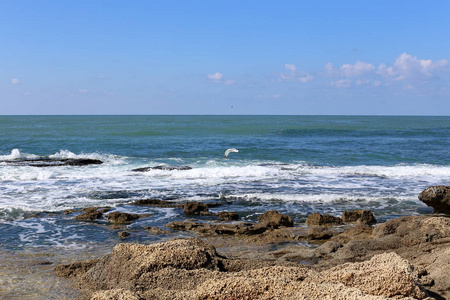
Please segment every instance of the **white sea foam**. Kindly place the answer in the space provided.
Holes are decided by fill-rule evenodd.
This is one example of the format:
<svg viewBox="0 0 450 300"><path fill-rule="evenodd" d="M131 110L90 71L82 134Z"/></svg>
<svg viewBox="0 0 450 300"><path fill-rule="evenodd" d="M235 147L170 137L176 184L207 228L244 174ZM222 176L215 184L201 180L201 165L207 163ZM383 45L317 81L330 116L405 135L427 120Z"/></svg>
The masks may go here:
<svg viewBox="0 0 450 300"><path fill-rule="evenodd" d="M38 157L37 155L25 153L21 153L21 151L20 150L16 148L17 149L12 149L10 154L8 155L0 155L0 160L5 160L5 161L9 160L26 159L34 159Z"/></svg>

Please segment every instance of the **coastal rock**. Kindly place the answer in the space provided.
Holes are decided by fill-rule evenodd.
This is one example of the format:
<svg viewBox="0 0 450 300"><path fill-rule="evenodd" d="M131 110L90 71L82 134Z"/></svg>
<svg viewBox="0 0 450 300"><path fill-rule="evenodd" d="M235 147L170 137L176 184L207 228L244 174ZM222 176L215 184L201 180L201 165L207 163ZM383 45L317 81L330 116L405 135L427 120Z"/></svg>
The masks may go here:
<svg viewBox="0 0 450 300"><path fill-rule="evenodd" d="M103 215L103 213L99 211L97 207L94 207L90 208L84 208L82 214L75 217L76 220L87 221L94 221L100 219Z"/></svg>
<svg viewBox="0 0 450 300"><path fill-rule="evenodd" d="M238 213L234 212L230 212L222 211L218 213L219 219L223 221L234 221L239 219L239 217Z"/></svg>
<svg viewBox="0 0 450 300"><path fill-rule="evenodd" d="M145 205L159 207L165 208L174 207L184 207L184 204L171 201L162 200L158 199L141 199L131 203L134 205Z"/></svg>
<svg viewBox="0 0 450 300"><path fill-rule="evenodd" d="M169 166L162 165L158 166L150 167L145 167L133 169L130 171L137 172L147 172L151 170L163 170L168 171L179 170L177 171L184 170L191 170L192 168L193 167L185 166Z"/></svg>
<svg viewBox="0 0 450 300"><path fill-rule="evenodd" d="M315 226L311 226L308 228L307 235L307 239L312 240L326 240L331 238L336 235L340 234L340 232L336 230L330 229L329 227Z"/></svg>
<svg viewBox="0 0 450 300"><path fill-rule="evenodd" d="M131 235L129 234L131 233L124 231L119 231L118 233L118 237L124 239L122 238L126 238Z"/></svg>
<svg viewBox="0 0 450 300"><path fill-rule="evenodd" d="M375 256L370 260L358 263L348 263L329 269L307 279L317 283L341 283L347 286L356 288L367 294L388 297L400 296L405 297L412 297L416 299L422 299L427 297L418 284L418 275L414 272L414 268L410 263L394 253L385 253Z"/></svg>
<svg viewBox="0 0 450 300"><path fill-rule="evenodd" d="M204 203L198 202L192 201L194 202L189 202L185 203L183 210L185 214L191 215L198 214L201 212L206 212L209 210L208 206Z"/></svg>
<svg viewBox="0 0 450 300"><path fill-rule="evenodd" d="M100 291L96 292L88 299L91 300L140 300L143 299L134 293L128 290L122 289L112 289L114 290Z"/></svg>
<svg viewBox="0 0 450 300"><path fill-rule="evenodd" d="M375 218L370 210L356 210L352 211L344 212L342 214L342 219L344 223L352 223L365 224L369 225L374 224L377 222Z"/></svg>
<svg viewBox="0 0 450 300"><path fill-rule="evenodd" d="M139 215L137 214L133 214L121 212L113 212L109 214L108 215L108 220L110 223L121 224L127 224L139 218Z"/></svg>
<svg viewBox="0 0 450 300"><path fill-rule="evenodd" d="M325 226L342 225L343 223L342 219L340 218L325 214L323 215L319 213L315 212L307 217L306 221L306 225L311 226Z"/></svg>
<svg viewBox="0 0 450 300"><path fill-rule="evenodd" d="M260 234L264 232L269 228L260 224L247 223L223 224L211 224L184 220L186 221L174 221L166 224L165 227L175 230L180 230L195 231L205 235L249 235Z"/></svg>
<svg viewBox="0 0 450 300"><path fill-rule="evenodd" d="M220 258L216 252L215 248L206 244L198 239L192 238L190 239L177 239L166 242L151 245L129 244L118 244L113 248L113 252L100 260L90 269L86 273L83 278L85 284L96 290L100 289L104 290L121 288L132 291L149 289L155 286L153 276L155 272L167 268L171 268L189 270L198 269L219 270L220 264Z"/></svg>
<svg viewBox="0 0 450 300"><path fill-rule="evenodd" d="M67 277L76 277L82 275L83 275L90 269L98 262L98 259L94 259L92 260L91 260L80 262L71 263L66 265L60 265L56 267L55 267L54 271L58 276Z"/></svg>
<svg viewBox="0 0 450 300"><path fill-rule="evenodd" d="M35 159L24 159L8 160L4 160L0 161L0 163L4 163L8 165L17 166L47 167L68 166L77 166L96 165L103 164L102 160L85 158L63 159L41 158Z"/></svg>
<svg viewBox="0 0 450 300"><path fill-rule="evenodd" d="M258 222L264 226L272 228L278 228L281 226L288 227L292 227L294 226L292 218L290 216L279 213L279 212L274 210L270 211L267 211L262 215L258 217Z"/></svg>
<svg viewBox="0 0 450 300"><path fill-rule="evenodd" d="M433 186L427 188L419 194L418 198L428 206L433 207L435 213L441 213L450 215L450 186Z"/></svg>

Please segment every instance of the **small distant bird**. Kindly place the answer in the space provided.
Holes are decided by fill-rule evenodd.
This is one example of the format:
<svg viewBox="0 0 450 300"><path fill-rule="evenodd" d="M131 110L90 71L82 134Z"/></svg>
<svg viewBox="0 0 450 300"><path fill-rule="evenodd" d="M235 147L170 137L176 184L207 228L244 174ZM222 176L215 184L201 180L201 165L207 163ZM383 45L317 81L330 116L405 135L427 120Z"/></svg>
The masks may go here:
<svg viewBox="0 0 450 300"><path fill-rule="evenodd" d="M228 154L232 152L239 152L238 150L234 148L229 148L231 149L228 149L225 151L224 158L227 158Z"/></svg>

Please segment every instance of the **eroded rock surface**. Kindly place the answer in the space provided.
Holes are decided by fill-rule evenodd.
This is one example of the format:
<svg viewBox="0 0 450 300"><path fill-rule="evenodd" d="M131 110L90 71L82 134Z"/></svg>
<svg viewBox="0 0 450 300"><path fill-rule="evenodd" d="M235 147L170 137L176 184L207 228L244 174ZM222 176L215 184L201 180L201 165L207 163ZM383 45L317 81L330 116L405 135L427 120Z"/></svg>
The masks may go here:
<svg viewBox="0 0 450 300"><path fill-rule="evenodd" d="M419 194L418 198L428 206L433 207L435 213L442 213L450 215L450 186L433 186L426 189Z"/></svg>

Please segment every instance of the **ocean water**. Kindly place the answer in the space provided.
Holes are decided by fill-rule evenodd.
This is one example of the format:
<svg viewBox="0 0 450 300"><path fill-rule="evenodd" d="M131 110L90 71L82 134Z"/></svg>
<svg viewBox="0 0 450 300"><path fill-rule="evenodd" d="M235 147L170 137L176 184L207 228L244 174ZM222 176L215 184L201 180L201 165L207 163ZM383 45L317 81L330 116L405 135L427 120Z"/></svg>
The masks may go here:
<svg viewBox="0 0 450 300"><path fill-rule="evenodd" d="M186 201L224 202L223 206L211 210L237 211L243 219L251 221L266 210L273 209L290 214L299 225L314 211L338 216L345 210L370 208L380 222L400 216L432 213L416 196L425 188L432 185L447 185L450 180L450 117L298 116L0 116L0 164L0 251L29 251L33 249L87 249L99 244L108 247L120 241L116 232L107 226L106 219L95 222L81 222L73 219L76 214L66 215L62 211L93 206L111 206L112 210L152 214L152 217L138 220L127 227L136 231L129 240L139 242L151 242L166 238L140 231L147 226L163 227L165 223L186 218L180 209L171 208L137 207L128 204L138 199L149 198ZM34 159L39 157L56 158L94 158L104 161L102 165L46 167L16 166L7 163L12 160ZM152 170L148 172L131 172L132 169L159 165L174 166L191 166L191 170ZM240 151L223 158L227 148L236 148Z"/></svg>

